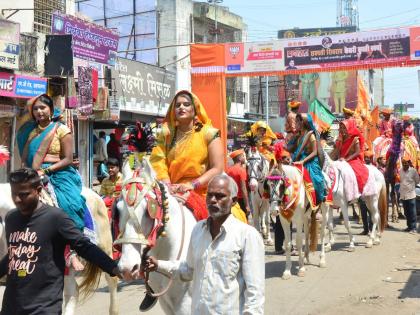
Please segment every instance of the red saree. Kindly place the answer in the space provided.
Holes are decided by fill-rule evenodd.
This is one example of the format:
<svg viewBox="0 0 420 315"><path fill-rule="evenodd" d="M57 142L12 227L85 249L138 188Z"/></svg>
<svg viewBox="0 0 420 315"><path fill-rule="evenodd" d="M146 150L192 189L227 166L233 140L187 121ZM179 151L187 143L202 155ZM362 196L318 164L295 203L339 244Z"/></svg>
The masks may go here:
<svg viewBox="0 0 420 315"><path fill-rule="evenodd" d="M360 154L348 162L352 168L355 174L358 185L359 192L362 194L365 185L368 179L369 173L368 169L364 163L364 157L363 153L364 149L364 138L358 129L355 120L350 118L343 121L342 123L345 127L349 136L342 142L340 153L340 158L345 158L352 154L350 153L355 137L359 139Z"/></svg>

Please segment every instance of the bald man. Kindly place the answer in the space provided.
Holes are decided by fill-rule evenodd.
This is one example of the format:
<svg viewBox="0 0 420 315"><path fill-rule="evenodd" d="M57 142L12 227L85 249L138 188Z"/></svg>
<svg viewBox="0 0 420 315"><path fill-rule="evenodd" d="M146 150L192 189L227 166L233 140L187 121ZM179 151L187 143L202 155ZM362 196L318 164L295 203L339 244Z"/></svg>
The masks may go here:
<svg viewBox="0 0 420 315"><path fill-rule="evenodd" d="M187 256L185 261L162 261L150 256L146 262L145 270L166 272L179 277L184 281L192 281L192 299L191 314L197 315L206 314L264 314L264 280L265 276L264 247L260 234L252 227L239 221L231 215L232 197L232 187L230 178L226 175L217 175L209 182L208 187L206 201L209 213L209 218L198 222L192 232Z"/></svg>

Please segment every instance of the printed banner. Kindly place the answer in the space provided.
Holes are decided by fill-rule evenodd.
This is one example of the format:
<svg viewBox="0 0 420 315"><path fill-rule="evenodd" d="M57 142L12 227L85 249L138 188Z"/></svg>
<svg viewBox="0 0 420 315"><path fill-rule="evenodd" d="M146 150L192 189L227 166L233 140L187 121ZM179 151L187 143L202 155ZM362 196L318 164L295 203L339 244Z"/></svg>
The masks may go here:
<svg viewBox="0 0 420 315"><path fill-rule="evenodd" d="M92 78L92 68L88 67L83 67L79 66L78 69L78 109L81 115L87 116L93 113L93 98L92 93L93 89Z"/></svg>
<svg viewBox="0 0 420 315"><path fill-rule="evenodd" d="M0 72L0 96L10 97L17 98L31 98L47 92L47 79L45 78L34 77L19 75L11 74L13 73Z"/></svg>
<svg viewBox="0 0 420 315"><path fill-rule="evenodd" d="M261 42L239 43L230 43L225 45L225 51L226 73L229 74L240 74L279 71L284 70L283 51L283 46L282 41L273 41L269 42Z"/></svg>
<svg viewBox="0 0 420 315"><path fill-rule="evenodd" d="M312 28L307 28L301 29L297 28L278 31L278 39L285 38L311 37L331 35L335 35L340 34L356 32L357 30L356 26L347 26L345 27L334 27Z"/></svg>
<svg viewBox="0 0 420 315"><path fill-rule="evenodd" d="M52 16L52 34L71 35L73 36L73 51L74 57L105 64L114 65L117 54L119 37L115 32L99 25L82 20L76 17L55 12Z"/></svg>
<svg viewBox="0 0 420 315"><path fill-rule="evenodd" d="M410 56L411 60L420 60L420 27L414 27L410 28Z"/></svg>
<svg viewBox="0 0 420 315"><path fill-rule="evenodd" d="M110 115L110 119L114 121L118 121L120 118L120 108L119 103L115 95L114 96L110 98L109 109Z"/></svg>
<svg viewBox="0 0 420 315"><path fill-rule="evenodd" d="M18 69L19 67L20 38L20 24L9 21L8 20L0 19L0 67L4 68L13 69Z"/></svg>
<svg viewBox="0 0 420 315"><path fill-rule="evenodd" d="M299 38L287 40L285 44L285 62L286 70L328 68L330 69L354 66L371 65L382 63L401 62L405 62L409 60L410 56L410 39L409 28L394 28L383 30L343 34L321 37Z"/></svg>
<svg viewBox="0 0 420 315"><path fill-rule="evenodd" d="M111 69L111 75L115 87L118 103L120 110L151 115L165 115L175 93L175 74L158 67L122 58L118 58L115 67Z"/></svg>

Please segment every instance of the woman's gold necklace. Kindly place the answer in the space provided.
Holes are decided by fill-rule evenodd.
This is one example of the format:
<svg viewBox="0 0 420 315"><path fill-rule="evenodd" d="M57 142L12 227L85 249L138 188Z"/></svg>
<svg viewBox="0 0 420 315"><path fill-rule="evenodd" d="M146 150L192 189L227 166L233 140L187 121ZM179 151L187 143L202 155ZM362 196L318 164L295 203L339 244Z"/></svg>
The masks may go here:
<svg viewBox="0 0 420 315"><path fill-rule="evenodd" d="M46 129L51 123L50 121L49 124L44 127L42 127L39 123L38 125L38 129L40 129L42 131Z"/></svg>

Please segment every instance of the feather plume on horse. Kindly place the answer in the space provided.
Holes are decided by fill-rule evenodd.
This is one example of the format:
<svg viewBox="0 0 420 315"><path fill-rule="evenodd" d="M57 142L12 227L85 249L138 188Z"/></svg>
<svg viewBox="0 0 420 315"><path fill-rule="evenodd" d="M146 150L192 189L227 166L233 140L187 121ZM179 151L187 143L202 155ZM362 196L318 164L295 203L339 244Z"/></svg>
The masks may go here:
<svg viewBox="0 0 420 315"><path fill-rule="evenodd" d="M6 165L7 161L10 160L10 154L6 146L0 145L0 167Z"/></svg>

